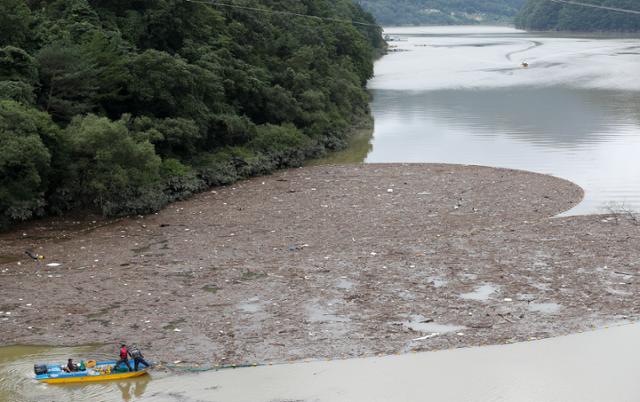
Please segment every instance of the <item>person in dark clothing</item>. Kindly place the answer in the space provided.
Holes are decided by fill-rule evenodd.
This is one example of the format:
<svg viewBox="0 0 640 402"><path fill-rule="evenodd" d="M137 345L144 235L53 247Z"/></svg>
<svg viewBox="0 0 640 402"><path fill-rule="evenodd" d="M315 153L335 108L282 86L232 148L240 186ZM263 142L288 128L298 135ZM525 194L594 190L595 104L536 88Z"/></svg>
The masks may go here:
<svg viewBox="0 0 640 402"><path fill-rule="evenodd" d="M66 367L64 367L64 371L71 373L72 372L78 371L78 366L75 364L71 358L69 358Z"/></svg>
<svg viewBox="0 0 640 402"><path fill-rule="evenodd" d="M125 364L129 371L133 371L132 370L131 366L128 360L128 357L129 353L126 344L122 343L120 348L119 355L120 359L115 364L114 368L118 368L121 364Z"/></svg>
<svg viewBox="0 0 640 402"><path fill-rule="evenodd" d="M134 359L134 370L138 372L139 365L142 364L146 367L147 367L151 366L145 360L143 355L139 349L136 345L133 345L131 349L129 351L129 356Z"/></svg>

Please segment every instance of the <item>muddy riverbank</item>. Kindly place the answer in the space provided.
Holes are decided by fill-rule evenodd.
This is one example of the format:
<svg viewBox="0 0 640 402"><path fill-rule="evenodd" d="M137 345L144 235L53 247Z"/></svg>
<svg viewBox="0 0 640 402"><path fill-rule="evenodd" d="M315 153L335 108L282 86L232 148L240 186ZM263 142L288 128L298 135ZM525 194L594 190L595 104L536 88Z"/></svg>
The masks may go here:
<svg viewBox="0 0 640 402"><path fill-rule="evenodd" d="M421 164L324 166L295 169L221 188L172 205L158 214L112 222L76 223L59 219L36 222L0 236L0 344L77 345L125 341L139 343L155 361L208 365L277 362L314 358L338 358L505 343L570 333L612 322L637 319L640 314L637 283L640 227L631 216L551 217L576 205L582 198L582 189L564 180L527 172L469 166ZM39 265L24 254L26 248L46 257Z"/></svg>

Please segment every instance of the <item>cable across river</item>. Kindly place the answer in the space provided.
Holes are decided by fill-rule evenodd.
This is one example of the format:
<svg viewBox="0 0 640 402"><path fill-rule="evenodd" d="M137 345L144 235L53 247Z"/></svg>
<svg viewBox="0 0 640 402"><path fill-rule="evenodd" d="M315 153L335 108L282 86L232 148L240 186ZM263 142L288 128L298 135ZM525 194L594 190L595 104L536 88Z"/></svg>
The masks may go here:
<svg viewBox="0 0 640 402"><path fill-rule="evenodd" d="M378 24L342 19L323 17L306 14L284 11L272 10L264 8L237 5L230 3L226 3L210 0L212 1L202 0L185 0L189 2L194 3L208 4L212 6L221 7L233 8L270 14L274 14L298 17L309 18L317 20L324 21L344 23L364 26L379 27Z"/></svg>
<svg viewBox="0 0 640 402"><path fill-rule="evenodd" d="M640 11L619 8L586 3L570 0L549 0L552 2L563 4L578 6L593 8L600 9L617 12L632 14L640 15Z"/></svg>

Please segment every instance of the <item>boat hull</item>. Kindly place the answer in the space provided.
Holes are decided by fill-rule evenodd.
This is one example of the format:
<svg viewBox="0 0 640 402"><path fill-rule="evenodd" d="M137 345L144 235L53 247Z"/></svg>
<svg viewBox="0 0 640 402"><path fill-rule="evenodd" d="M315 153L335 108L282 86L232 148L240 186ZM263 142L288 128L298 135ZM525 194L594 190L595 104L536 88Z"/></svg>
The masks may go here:
<svg viewBox="0 0 640 402"><path fill-rule="evenodd" d="M81 371L68 372L63 370L64 365L56 364L46 365L46 372L42 374L36 374L35 379L40 382L51 384L85 383L92 382L120 380L137 377L147 374L147 370L143 369L135 371L113 371L117 361L107 361L105 362L96 362L94 367ZM129 360L129 366L134 367L136 362Z"/></svg>
<svg viewBox="0 0 640 402"><path fill-rule="evenodd" d="M130 372L118 373L99 375L92 375L69 377L45 378L39 379L37 380L44 383L53 384L80 383L107 381L119 380L137 377L147 374L146 370L141 370L136 372Z"/></svg>

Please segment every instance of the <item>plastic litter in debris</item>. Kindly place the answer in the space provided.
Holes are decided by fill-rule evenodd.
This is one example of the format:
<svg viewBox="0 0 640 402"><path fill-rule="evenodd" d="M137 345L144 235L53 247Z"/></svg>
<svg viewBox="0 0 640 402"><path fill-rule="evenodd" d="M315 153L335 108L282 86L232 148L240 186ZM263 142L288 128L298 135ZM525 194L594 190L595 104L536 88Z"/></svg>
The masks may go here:
<svg viewBox="0 0 640 402"><path fill-rule="evenodd" d="M435 337L439 335L439 333L434 333L421 337L413 339L411 340L413 341L417 341L429 339Z"/></svg>
<svg viewBox="0 0 640 402"><path fill-rule="evenodd" d="M47 263L49 264L45 264L49 267L57 267L63 265L60 263Z"/></svg>

